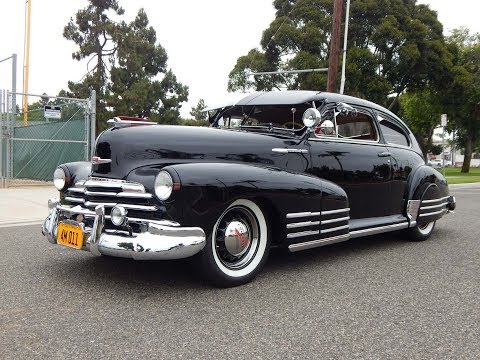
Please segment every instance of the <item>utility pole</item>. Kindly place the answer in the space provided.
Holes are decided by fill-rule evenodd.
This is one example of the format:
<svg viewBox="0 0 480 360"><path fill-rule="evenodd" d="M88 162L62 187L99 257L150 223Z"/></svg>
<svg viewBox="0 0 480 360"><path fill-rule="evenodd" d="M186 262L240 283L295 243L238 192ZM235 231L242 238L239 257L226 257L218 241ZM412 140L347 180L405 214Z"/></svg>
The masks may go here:
<svg viewBox="0 0 480 360"><path fill-rule="evenodd" d="M336 87L338 67L339 60L340 44L340 40L341 20L343 8L343 0L334 0L333 17L333 21L329 59L328 77L327 84L327 92L336 92Z"/></svg>
<svg viewBox="0 0 480 360"><path fill-rule="evenodd" d="M350 4L350 0L347 0L347 5L346 10L345 21L344 38L343 55L342 68L341 79L340 94L343 94L344 92L346 77L345 79L346 67L346 56L347 48L348 30L349 22Z"/></svg>
<svg viewBox="0 0 480 360"><path fill-rule="evenodd" d="M23 104L23 118L24 126L28 126L28 94L29 72L29 66L30 44L30 30L31 8L31 0L27 0L26 6L27 6L26 16L25 23L26 21L25 28L25 37L26 41L25 46L25 53L24 76L24 82L23 91L24 95Z"/></svg>

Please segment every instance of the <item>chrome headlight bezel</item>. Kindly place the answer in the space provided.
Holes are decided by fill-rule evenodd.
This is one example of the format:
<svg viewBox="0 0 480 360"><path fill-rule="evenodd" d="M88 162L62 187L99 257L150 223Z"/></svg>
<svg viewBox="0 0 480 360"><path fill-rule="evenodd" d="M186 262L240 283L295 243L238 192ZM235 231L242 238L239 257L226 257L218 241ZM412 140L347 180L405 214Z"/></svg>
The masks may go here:
<svg viewBox="0 0 480 360"><path fill-rule="evenodd" d="M54 172L53 177L53 182L56 189L60 191L64 190L67 184L68 177L65 171L62 167L57 167Z"/></svg>
<svg viewBox="0 0 480 360"><path fill-rule="evenodd" d="M124 208L120 206L114 206L111 211L110 215L110 219L112 223L116 226L124 226L127 221L127 210Z"/></svg>
<svg viewBox="0 0 480 360"><path fill-rule="evenodd" d="M154 186L155 195L156 195L158 199L162 200L167 200L171 195L173 191L174 182L172 176L167 171L163 170L157 174L155 179Z"/></svg>

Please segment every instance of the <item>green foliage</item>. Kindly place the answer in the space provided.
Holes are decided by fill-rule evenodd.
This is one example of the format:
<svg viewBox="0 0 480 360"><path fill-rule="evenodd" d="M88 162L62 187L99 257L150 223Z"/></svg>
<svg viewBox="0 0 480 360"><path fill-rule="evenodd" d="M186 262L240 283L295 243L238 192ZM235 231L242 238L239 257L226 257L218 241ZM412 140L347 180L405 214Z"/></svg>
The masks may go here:
<svg viewBox="0 0 480 360"><path fill-rule="evenodd" d="M435 12L425 5L417 5L415 0L357 0L352 2L348 46L346 73L346 93L365 98L387 105L387 95L393 93L399 94L408 89L417 89L429 86L437 87L444 82L451 64L451 55L444 41L441 24L438 20ZM276 17L263 33L261 41L261 50L253 49L246 55L239 57L235 66L229 74L228 91L253 89L258 90L269 90L277 88L298 89L325 89L326 75L317 73L292 75L258 76L246 78L245 74L251 72L327 67L332 18L333 0L275 0Z"/></svg>
<svg viewBox="0 0 480 360"><path fill-rule="evenodd" d="M208 118L208 113L204 111L207 107L205 103L204 99L200 99L195 107L192 107L190 114L196 121L206 121Z"/></svg>
<svg viewBox="0 0 480 360"><path fill-rule="evenodd" d="M403 94L399 97L402 116L414 134L422 149L423 154L426 156L427 152L432 151L432 137L434 129L440 124L440 118L443 111L443 105L441 95L429 89L425 89L426 90L413 91Z"/></svg>
<svg viewBox="0 0 480 360"><path fill-rule="evenodd" d="M80 83L68 82L69 96L85 98L90 95L90 89L96 89L97 96L97 132L105 127L105 121L113 115L124 115L144 117L163 123L178 123L181 104L188 100L188 87L178 82L175 75L167 66L167 52L157 41L155 30L149 24L148 17L144 10L140 9L134 20L128 24L123 20L116 20L125 13L116 0L89 0L88 6L77 13L64 28L64 37L75 42L79 49L71 55L76 60L90 58L89 63L96 59L96 63ZM114 22L109 16L113 13L116 18Z"/></svg>
<svg viewBox="0 0 480 360"><path fill-rule="evenodd" d="M480 34L470 34L467 28L461 28L454 31L448 39L449 46L454 54L454 65L452 70L453 76L452 80L445 89L445 105L448 106L449 122L449 128L456 131L456 143L465 149L465 157L462 172L468 172L470 167L470 162L474 149L480 144Z"/></svg>

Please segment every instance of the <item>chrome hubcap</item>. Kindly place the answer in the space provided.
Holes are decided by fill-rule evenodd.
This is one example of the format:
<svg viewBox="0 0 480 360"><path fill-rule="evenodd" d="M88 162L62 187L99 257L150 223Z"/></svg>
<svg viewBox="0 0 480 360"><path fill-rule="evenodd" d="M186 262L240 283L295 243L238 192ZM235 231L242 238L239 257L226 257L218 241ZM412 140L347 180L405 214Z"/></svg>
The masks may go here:
<svg viewBox="0 0 480 360"><path fill-rule="evenodd" d="M248 265L254 257L258 249L259 244L260 230L258 220L251 210L242 206L237 206L229 209L219 220L213 238L216 254L223 265L230 269L238 270Z"/></svg>
<svg viewBox="0 0 480 360"><path fill-rule="evenodd" d="M230 254L237 257L242 255L246 252L251 241L249 232L247 226L243 222L237 221L232 221L227 225L224 236L225 247Z"/></svg>

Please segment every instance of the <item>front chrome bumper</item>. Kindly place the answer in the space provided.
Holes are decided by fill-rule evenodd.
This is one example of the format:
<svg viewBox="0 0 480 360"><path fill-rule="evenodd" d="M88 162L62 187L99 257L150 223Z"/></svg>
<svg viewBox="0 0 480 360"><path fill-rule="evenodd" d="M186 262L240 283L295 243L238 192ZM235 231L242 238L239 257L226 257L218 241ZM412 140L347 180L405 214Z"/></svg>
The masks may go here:
<svg viewBox="0 0 480 360"><path fill-rule="evenodd" d="M75 206L67 206L59 204L58 200L49 199L49 214L42 225L42 232L52 244L57 244L57 225L63 221L81 226L86 237L82 250L90 251L94 255L106 255L118 257L132 258L136 260L160 260L179 259L193 256L204 248L206 240L204 231L197 227L182 227L177 223L169 221L154 221L144 220L142 224L144 229L139 233L132 233L127 231L105 230L105 211L103 205L98 205L94 211ZM72 220L61 220L64 218L69 217L73 214L80 214L86 217L94 217L94 222L91 228L85 227L83 223L79 223Z"/></svg>

